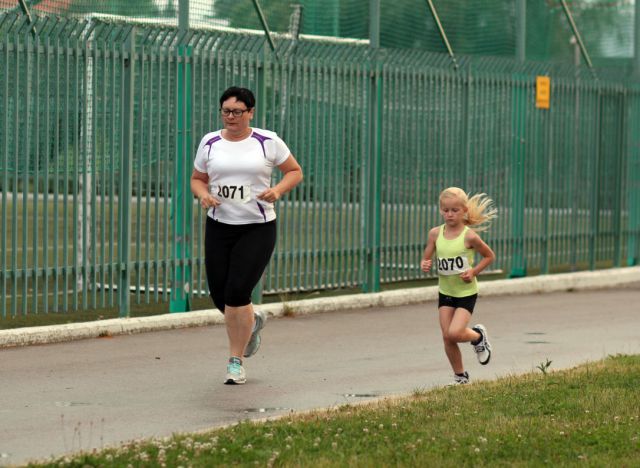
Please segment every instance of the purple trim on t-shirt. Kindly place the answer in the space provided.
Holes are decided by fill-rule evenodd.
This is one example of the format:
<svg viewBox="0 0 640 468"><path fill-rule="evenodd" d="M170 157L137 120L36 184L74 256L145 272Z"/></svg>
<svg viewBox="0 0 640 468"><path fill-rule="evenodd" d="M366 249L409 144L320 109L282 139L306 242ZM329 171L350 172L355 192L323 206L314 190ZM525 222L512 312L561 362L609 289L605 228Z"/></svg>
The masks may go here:
<svg viewBox="0 0 640 468"><path fill-rule="evenodd" d="M260 211L263 216L265 222L267 221L266 218L266 214L264 209L260 203L256 202Z"/></svg>
<svg viewBox="0 0 640 468"><path fill-rule="evenodd" d="M218 136L215 136L206 142L204 146L207 147L205 146L209 145L208 157L209 159L211 148L212 150L212 145L216 142L222 139L221 136L217 135Z"/></svg>
<svg viewBox="0 0 640 468"><path fill-rule="evenodd" d="M251 136L252 137L258 140L261 145L263 152L264 157L266 158L266 152L265 148L264 143L266 140L270 140L272 139L264 135L259 134L254 131Z"/></svg>

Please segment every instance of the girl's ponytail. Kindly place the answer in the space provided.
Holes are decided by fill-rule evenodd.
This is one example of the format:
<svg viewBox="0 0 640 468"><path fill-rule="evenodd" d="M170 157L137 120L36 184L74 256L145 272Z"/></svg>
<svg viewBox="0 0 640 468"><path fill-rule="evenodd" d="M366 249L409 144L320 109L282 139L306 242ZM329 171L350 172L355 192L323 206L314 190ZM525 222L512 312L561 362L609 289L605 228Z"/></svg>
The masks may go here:
<svg viewBox="0 0 640 468"><path fill-rule="evenodd" d="M484 231L488 229L492 220L497 217L497 211L493 205L493 200L484 193L476 194L469 198L467 194L461 189L457 187L449 187L441 192L440 197L440 201L444 198L455 198L459 200L463 206L468 210L464 221L465 225L471 226L478 232Z"/></svg>

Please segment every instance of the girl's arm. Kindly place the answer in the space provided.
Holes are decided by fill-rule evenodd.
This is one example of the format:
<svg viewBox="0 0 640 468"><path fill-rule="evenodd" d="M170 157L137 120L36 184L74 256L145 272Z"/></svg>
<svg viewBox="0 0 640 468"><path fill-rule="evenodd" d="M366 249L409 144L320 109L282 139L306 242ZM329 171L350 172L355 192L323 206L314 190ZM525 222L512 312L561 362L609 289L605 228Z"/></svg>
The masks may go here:
<svg viewBox="0 0 640 468"><path fill-rule="evenodd" d="M478 234L473 231L469 230L468 238L466 240L470 248L472 248L484 258L474 267L464 272L460 276L465 282L469 282L495 260L495 255L491 248L482 240Z"/></svg>
<svg viewBox="0 0 640 468"><path fill-rule="evenodd" d="M429 232L427 244L424 251L422 260L420 264L422 271L427 272L431 269L432 263L432 257L435 251L435 244L437 239L439 228L432 228Z"/></svg>

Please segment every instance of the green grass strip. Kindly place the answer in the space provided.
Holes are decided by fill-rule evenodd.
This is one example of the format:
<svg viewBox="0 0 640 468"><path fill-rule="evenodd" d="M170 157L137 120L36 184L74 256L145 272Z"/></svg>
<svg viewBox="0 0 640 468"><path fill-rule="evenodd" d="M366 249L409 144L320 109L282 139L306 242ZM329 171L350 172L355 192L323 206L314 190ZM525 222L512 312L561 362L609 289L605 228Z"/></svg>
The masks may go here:
<svg viewBox="0 0 640 468"><path fill-rule="evenodd" d="M175 436L164 439L138 441L122 447L91 454L78 454L58 459L45 466L103 467L176 466L208 467L213 466L430 466L615 466L640 467L640 356L617 355L595 363L590 363L565 371L550 372L545 364L537 367L542 371L520 376L514 376L452 388L443 388L427 391L416 389L409 397L389 399L362 405L351 405L263 422L242 422L236 425L203 433Z"/></svg>

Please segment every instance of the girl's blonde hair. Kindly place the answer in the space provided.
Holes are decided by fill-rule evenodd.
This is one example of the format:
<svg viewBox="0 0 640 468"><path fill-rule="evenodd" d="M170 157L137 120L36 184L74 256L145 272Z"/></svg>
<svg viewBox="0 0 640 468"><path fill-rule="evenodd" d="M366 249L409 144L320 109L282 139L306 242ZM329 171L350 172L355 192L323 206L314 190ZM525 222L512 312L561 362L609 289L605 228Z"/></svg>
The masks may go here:
<svg viewBox="0 0 640 468"><path fill-rule="evenodd" d="M496 218L497 214L497 210L492 206L494 201L484 193L476 194L470 197L461 189L457 187L449 187L442 191L439 198L440 202L446 198L455 198L468 210L464 220L464 225L472 226L475 230L480 232L488 229L492 220Z"/></svg>

